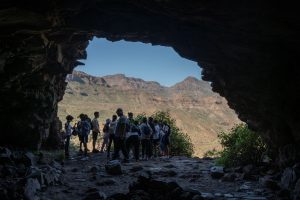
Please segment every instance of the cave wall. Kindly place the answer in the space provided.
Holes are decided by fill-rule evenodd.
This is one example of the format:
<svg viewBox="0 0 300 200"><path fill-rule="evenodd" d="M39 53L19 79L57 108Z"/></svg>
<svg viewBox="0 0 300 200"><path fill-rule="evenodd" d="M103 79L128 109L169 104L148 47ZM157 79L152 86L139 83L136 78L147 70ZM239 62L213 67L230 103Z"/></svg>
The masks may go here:
<svg viewBox="0 0 300 200"><path fill-rule="evenodd" d="M93 37L104 37L112 41L123 39L173 47L176 52L183 57L197 62L203 69L203 79L212 82L213 90L226 97L230 105L238 114L240 119L248 123L253 129L258 130L275 150L288 144L296 146L300 144L300 110L298 106L299 99L300 73L297 64L299 40L299 19L295 5L290 4L261 2L257 1L232 1L228 2L196 0L98 0L86 1L82 0L64 1L31 1L3 0L0 6L0 94L0 118L2 130L0 134L1 144L24 147L38 148L49 134L50 126L57 114L57 103L62 99L66 85L65 78L76 66L82 64L77 59L86 59L86 46Z"/></svg>

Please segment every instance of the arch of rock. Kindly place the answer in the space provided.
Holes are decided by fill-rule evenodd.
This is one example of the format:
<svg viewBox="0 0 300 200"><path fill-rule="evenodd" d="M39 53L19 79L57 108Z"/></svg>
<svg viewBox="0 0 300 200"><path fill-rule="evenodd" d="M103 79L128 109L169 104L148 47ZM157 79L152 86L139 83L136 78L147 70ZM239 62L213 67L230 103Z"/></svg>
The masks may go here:
<svg viewBox="0 0 300 200"><path fill-rule="evenodd" d="M247 1L185 0L99 0L29 1L3 0L0 6L0 97L1 144L37 148L55 128L58 101L62 99L66 85L65 78L76 66L82 64L77 60L86 58L86 48L90 39L94 37L104 37L112 41L123 39L173 47L182 57L196 61L203 69L203 79L212 82L213 90L226 97L231 107L238 113L239 117L254 129L261 131L263 136L275 150L288 145L290 150L300 144L299 90L300 82L297 61L299 42L299 18L297 14L296 6L263 2L258 0Z"/></svg>

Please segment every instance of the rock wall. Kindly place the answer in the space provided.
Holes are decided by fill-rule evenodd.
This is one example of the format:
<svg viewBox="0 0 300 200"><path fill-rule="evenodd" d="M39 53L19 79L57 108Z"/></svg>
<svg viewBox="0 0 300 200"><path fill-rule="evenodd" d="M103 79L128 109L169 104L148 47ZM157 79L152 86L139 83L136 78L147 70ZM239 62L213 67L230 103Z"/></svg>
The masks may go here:
<svg viewBox="0 0 300 200"><path fill-rule="evenodd" d="M295 5L254 1L242 1L234 0L229 2L189 0L183 2L178 0L106 0L40 1L32 0L24 2L15 0L3 0L0 7L0 94L1 144L34 148L38 148L49 132L51 122L56 118L57 102L62 99L66 85L65 78L76 66L81 64L77 59L85 59L88 42L93 36L106 38L112 41L123 39L173 47L183 57L196 61L203 69L203 79L212 82L213 90L226 97L231 107L236 110L240 118L245 121L254 129L261 131L264 137L275 150L288 144L296 145L300 143L300 123L298 102L299 102L300 71L297 67L299 24L299 17Z"/></svg>

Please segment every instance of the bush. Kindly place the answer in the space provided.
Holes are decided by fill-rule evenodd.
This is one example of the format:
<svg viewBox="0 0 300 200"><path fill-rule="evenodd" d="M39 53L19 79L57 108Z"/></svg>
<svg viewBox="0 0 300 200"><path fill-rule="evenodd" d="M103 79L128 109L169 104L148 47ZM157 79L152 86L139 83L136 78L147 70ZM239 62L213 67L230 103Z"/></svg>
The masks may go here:
<svg viewBox="0 0 300 200"><path fill-rule="evenodd" d="M224 166L229 167L242 165L253 164L258 164L261 160L263 154L266 150L266 145L260 136L256 133L249 129L246 124L239 124L232 128L228 133L222 131L218 136L220 142L224 149L219 152L220 157L217 159L217 163Z"/></svg>
<svg viewBox="0 0 300 200"><path fill-rule="evenodd" d="M220 152L218 151L214 148L214 149L206 151L203 156L205 158L215 158L220 156Z"/></svg>
<svg viewBox="0 0 300 200"><path fill-rule="evenodd" d="M190 138L187 134L182 132L176 125L176 120L171 117L169 112L168 112L159 111L150 116L155 120L157 120L160 122L166 121L169 125L171 129L171 133L170 138L171 143L170 147L171 147L170 151L172 155L179 155L191 157L194 152L193 147L193 145ZM143 117L147 117L145 113L143 113L138 115L135 119L140 123Z"/></svg>

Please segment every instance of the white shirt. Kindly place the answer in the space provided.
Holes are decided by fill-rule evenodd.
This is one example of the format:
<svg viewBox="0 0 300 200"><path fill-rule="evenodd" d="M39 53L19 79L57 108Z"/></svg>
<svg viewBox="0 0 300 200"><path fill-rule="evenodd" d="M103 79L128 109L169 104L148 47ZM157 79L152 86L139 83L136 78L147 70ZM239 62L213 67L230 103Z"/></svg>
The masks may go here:
<svg viewBox="0 0 300 200"><path fill-rule="evenodd" d="M97 118L94 118L92 121L93 126L93 130L91 131L96 132L100 132L99 127L99 123Z"/></svg>
<svg viewBox="0 0 300 200"><path fill-rule="evenodd" d="M160 135L160 130L161 130L159 125L157 125L159 124L155 125L155 130L153 135L153 139L159 139Z"/></svg>
<svg viewBox="0 0 300 200"><path fill-rule="evenodd" d="M72 134L72 128L71 124L67 122L65 125L65 131L67 136L71 136Z"/></svg>

